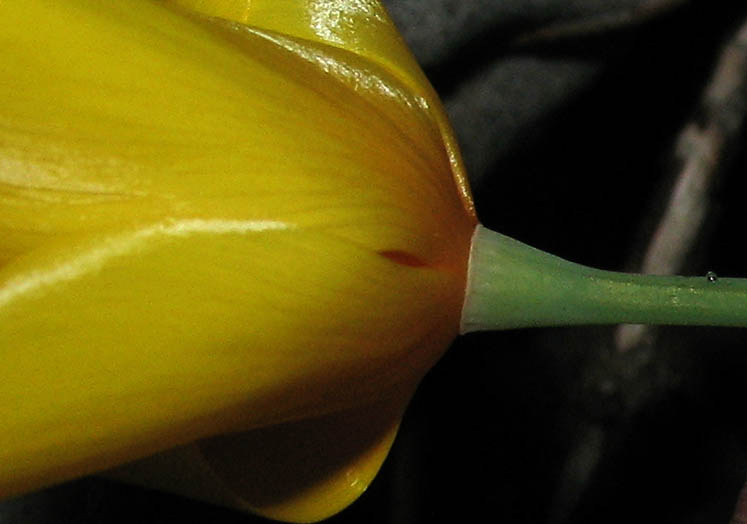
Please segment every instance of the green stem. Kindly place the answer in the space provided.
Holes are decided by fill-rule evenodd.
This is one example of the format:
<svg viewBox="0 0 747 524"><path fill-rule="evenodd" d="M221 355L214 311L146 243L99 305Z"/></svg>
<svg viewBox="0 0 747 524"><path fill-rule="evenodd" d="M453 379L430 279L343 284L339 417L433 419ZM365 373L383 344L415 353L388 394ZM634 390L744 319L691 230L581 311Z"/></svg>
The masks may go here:
<svg viewBox="0 0 747 524"><path fill-rule="evenodd" d="M663 276L631 274L599 270L576 264L548 254L478 225L473 239L469 279L462 318L462 333L483 330L550 326L629 323L678 325L747 326L747 279L732 278Z"/></svg>

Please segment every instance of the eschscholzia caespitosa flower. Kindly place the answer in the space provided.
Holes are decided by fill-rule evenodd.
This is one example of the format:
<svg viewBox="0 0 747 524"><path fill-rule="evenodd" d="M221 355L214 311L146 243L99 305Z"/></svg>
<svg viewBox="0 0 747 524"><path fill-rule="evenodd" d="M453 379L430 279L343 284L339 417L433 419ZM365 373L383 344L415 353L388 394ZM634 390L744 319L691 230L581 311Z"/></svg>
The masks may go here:
<svg viewBox="0 0 747 524"><path fill-rule="evenodd" d="M235 492L238 501L276 519L317 520L343 508L366 488L387 453L403 410L418 381L458 332L470 237L476 221L452 133L437 98L377 1L69 1L64 2L14 1L0 3L0 350L3 364L0 382L0 495L10 496L210 437L270 426L272 430L199 443L199 452Z"/></svg>
<svg viewBox="0 0 747 524"><path fill-rule="evenodd" d="M170 488L285 520L314 522L349 505L371 481L388 452L403 412L419 380L461 330L617 322L746 325L747 287L742 280L624 275L582 267L538 251L478 226L455 140L436 96L377 0L131 0L118 2L13 0L0 3L0 346L0 496L7 497L151 456L117 475L137 476L152 466L173 472Z"/></svg>

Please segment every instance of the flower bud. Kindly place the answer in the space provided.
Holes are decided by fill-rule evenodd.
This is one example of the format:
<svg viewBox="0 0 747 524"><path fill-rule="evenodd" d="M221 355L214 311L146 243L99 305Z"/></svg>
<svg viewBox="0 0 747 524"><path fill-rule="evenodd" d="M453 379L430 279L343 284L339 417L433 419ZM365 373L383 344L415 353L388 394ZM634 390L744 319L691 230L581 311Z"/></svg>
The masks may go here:
<svg viewBox="0 0 747 524"><path fill-rule="evenodd" d="M232 493L221 502L251 508L273 517L301 521L318 520L346 506L368 485L387 453L403 411L419 380L458 333L470 238L476 222L456 145L438 100L377 1L109 2L74 0L63 2L0 2L0 268L0 349L3 363L0 381L0 495L9 496L108 468L183 445Z"/></svg>

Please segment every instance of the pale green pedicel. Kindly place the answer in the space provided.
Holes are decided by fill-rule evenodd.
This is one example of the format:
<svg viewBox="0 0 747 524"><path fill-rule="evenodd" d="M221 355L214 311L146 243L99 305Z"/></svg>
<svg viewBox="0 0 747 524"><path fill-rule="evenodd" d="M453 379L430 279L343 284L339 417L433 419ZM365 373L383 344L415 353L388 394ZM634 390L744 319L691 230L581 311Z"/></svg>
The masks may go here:
<svg viewBox="0 0 747 524"><path fill-rule="evenodd" d="M531 327L627 323L677 325L747 326L747 278L715 278L713 273L697 277L642 275L599 270L571 262L543 252L481 226L477 226L473 240L467 289L461 324L461 333L484 330Z"/></svg>

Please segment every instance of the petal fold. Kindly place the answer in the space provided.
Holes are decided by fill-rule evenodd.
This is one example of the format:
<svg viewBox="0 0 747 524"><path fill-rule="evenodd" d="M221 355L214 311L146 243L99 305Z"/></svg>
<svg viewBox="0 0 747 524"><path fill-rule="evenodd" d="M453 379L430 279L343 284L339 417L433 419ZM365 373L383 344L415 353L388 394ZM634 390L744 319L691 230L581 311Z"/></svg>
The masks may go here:
<svg viewBox="0 0 747 524"><path fill-rule="evenodd" d="M238 435L221 436L199 444L201 453L211 468L232 493L252 510L274 519L295 522L314 522L327 518L348 506L365 491L379 470L391 447L411 391L403 391L400 397L378 402L374 405L289 424L274 426Z"/></svg>
<svg viewBox="0 0 747 524"><path fill-rule="evenodd" d="M378 0L171 0L176 4L206 15L218 17L307 41L312 41L344 49L379 65L390 71L412 91L427 101L431 112L440 129L444 147L449 155L454 178L466 206L474 214L471 195L455 135L439 99L384 7Z"/></svg>
<svg viewBox="0 0 747 524"><path fill-rule="evenodd" d="M183 6L205 15L219 17L288 36L338 47L385 66L407 81L408 86L420 92L427 82L415 60L384 8L378 0L173 0L175 4Z"/></svg>
<svg viewBox="0 0 747 524"><path fill-rule="evenodd" d="M106 473L107 477L204 500L232 508L241 508L278 520L293 522L316 522L339 512L359 497L368 487L386 458L411 391L403 391L398 395L372 405L296 422L283 424L238 434L221 436L165 452Z"/></svg>

